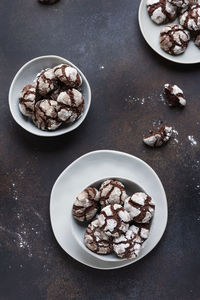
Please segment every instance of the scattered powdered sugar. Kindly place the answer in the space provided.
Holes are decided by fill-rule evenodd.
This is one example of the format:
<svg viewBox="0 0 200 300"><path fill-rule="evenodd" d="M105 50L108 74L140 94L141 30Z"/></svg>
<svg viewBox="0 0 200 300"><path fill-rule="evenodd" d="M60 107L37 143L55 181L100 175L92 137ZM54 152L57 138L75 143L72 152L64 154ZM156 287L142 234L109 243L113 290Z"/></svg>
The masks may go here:
<svg viewBox="0 0 200 300"><path fill-rule="evenodd" d="M99 65L99 69L102 70L105 68L102 64L100 67Z"/></svg>
<svg viewBox="0 0 200 300"><path fill-rule="evenodd" d="M172 132L173 133L172 136L173 140L177 145L179 143L178 136L179 134L177 130L175 129L173 129Z"/></svg>
<svg viewBox="0 0 200 300"><path fill-rule="evenodd" d="M160 93L159 98L160 101L163 102L164 105L166 105L166 101L163 93L164 92Z"/></svg>
<svg viewBox="0 0 200 300"><path fill-rule="evenodd" d="M127 102L129 104L140 103L141 105L145 104L148 100L152 100L153 98L153 96L142 97L142 98L129 95L126 99L125 97L125 102Z"/></svg>
<svg viewBox="0 0 200 300"><path fill-rule="evenodd" d="M13 200L16 200L17 202L18 198L18 192L16 188L16 183L12 182L10 188L9 186L9 191L12 195Z"/></svg>
<svg viewBox="0 0 200 300"><path fill-rule="evenodd" d="M193 135L189 135L188 138L188 139L190 142L191 146L196 146L197 145L197 141L195 140Z"/></svg>

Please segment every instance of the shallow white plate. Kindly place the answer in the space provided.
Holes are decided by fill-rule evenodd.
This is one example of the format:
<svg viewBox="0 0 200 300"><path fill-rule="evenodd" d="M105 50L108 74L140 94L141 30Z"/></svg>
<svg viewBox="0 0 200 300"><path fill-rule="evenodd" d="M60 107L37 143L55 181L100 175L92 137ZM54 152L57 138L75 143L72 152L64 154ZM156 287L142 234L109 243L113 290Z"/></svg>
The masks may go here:
<svg viewBox="0 0 200 300"><path fill-rule="evenodd" d="M133 263L145 256L154 248L161 238L166 228L168 212L165 191L158 177L151 167L141 160L131 155L122 152L107 150L101 150L88 153L75 161L63 171L56 181L51 192L50 203L50 216L52 228L56 239L65 252L78 261L88 266L99 269L114 269L123 267ZM91 255L81 247L74 237L71 229L73 200L79 192L92 183L100 180L103 178L115 178L113 177L125 178L136 183L152 196L156 204L155 214L152 223L150 235L138 258L124 261L110 262L101 260Z"/></svg>
<svg viewBox="0 0 200 300"><path fill-rule="evenodd" d="M140 29L144 38L151 48L160 55L165 58L169 60L177 63L186 64L191 64L200 63L200 48L196 47L193 41L190 41L188 47L184 53L180 55L176 56L171 56L173 55L168 54L161 49L160 46L159 42L160 32L165 25L157 25L152 21L151 20L147 12L146 5L146 0L141 0L138 16ZM177 18L175 21L170 24L178 23L178 22Z"/></svg>
<svg viewBox="0 0 200 300"><path fill-rule="evenodd" d="M13 80L9 92L9 104L11 113L15 121L22 127L29 132L36 135L46 137L58 136L64 134L73 130L77 128L84 120L87 114L90 107L91 101L91 92L89 84L86 78L82 72L74 65L69 61L61 57L53 55L49 55L47 56L43 56L33 59L28 62L18 71ZM18 99L21 91L25 85L33 83L36 76L40 71L47 68L51 68L63 63L67 64L76 68L81 75L83 80L83 83L81 87L84 98L85 103L83 112L79 119L73 123L65 125L61 125L57 130L53 131L43 131L37 128L32 121L31 118L23 116L20 111L18 105Z"/></svg>

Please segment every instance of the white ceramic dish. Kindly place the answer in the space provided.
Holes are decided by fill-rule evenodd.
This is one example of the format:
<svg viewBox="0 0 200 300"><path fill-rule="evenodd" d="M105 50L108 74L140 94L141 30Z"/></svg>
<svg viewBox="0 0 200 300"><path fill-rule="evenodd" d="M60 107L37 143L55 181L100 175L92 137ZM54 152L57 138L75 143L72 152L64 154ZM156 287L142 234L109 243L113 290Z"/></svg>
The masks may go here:
<svg viewBox="0 0 200 300"><path fill-rule="evenodd" d="M9 105L11 113L15 121L23 128L27 131L31 133L39 136L48 137L58 136L64 134L73 130L77 128L84 120L87 114L90 107L91 101L91 90L88 82L86 78L82 72L74 65L69 61L61 57L52 55L48 55L35 58L26 63L17 73L14 78L10 87L9 94ZM85 102L84 110L80 118L76 122L66 125L61 125L57 130L53 131L43 131L37 128L33 123L31 119L22 115L19 109L18 104L18 100L20 93L24 86L28 84L33 82L37 74L42 70L46 68L50 68L63 63L65 63L76 68L80 73L83 79L82 90Z"/></svg>
<svg viewBox="0 0 200 300"><path fill-rule="evenodd" d="M65 252L78 261L88 266L99 269L114 269L123 267L131 264L137 261L149 253L157 244L161 238L166 228L168 212L166 196L162 184L153 169L143 161L131 155L122 152L107 150L101 150L88 153L75 161L63 171L56 181L51 192L50 203L50 216L52 228L56 239ZM152 223L150 235L138 258L129 260L108 261L104 261L96 257L81 247L74 236L71 229L73 200L77 194L92 183L103 179L101 178L125 178L135 183L143 188L146 192L152 196L156 204L156 208L154 218Z"/></svg>
<svg viewBox="0 0 200 300"><path fill-rule="evenodd" d="M138 16L140 29L144 38L151 48L161 56L171 61L182 64L193 64L200 63L200 50L195 46L194 42L190 41L188 47L184 53L180 55L176 56L171 56L173 55L168 54L161 49L160 46L159 42L160 32L165 25L157 25L152 21L151 20L147 12L146 5L146 0L141 0ZM178 22L177 18L173 23L178 23Z"/></svg>
<svg viewBox="0 0 200 300"><path fill-rule="evenodd" d="M100 255L95 253L91 251L85 246L84 239L84 234L87 227L87 225L83 225L79 222L78 222L73 218L71 218L72 223L71 224L72 228L72 232L77 241L84 251L86 251L91 255L92 255L98 259L105 261L113 261L111 262L124 260L126 259L121 259L117 257L114 253L107 255ZM133 182L124 178L114 177L113 179L117 180L123 183L125 186L127 194L130 195L135 194L133 193L144 191L141 187L137 185ZM100 180L90 184L90 186L95 187L99 189L101 184L108 179L112 178L104 178ZM146 243L146 241L143 245L144 248Z"/></svg>

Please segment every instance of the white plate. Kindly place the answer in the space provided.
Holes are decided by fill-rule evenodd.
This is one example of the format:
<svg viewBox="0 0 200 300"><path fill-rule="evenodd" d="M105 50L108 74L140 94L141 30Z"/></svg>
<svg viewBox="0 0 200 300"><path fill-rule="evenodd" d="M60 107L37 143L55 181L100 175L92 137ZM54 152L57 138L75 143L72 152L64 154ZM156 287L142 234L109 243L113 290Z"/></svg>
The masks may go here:
<svg viewBox="0 0 200 300"><path fill-rule="evenodd" d="M91 92L89 84L86 78L82 72L74 65L69 61L61 57L53 55L48 55L35 58L26 63L17 73L14 78L10 87L9 94L9 105L11 113L15 121L23 128L29 132L36 135L46 137L50 137L62 135L75 129L83 122L87 114L90 107L91 101ZM76 68L81 75L83 80L83 83L81 87L84 98L85 103L83 112L79 119L73 123L66 125L61 125L57 130L53 131L43 131L37 128L32 121L31 118L23 116L19 109L18 105L18 101L19 97L21 91L25 85L33 83L36 76L41 70L48 68L52 68L60 64L67 64Z"/></svg>
<svg viewBox="0 0 200 300"><path fill-rule="evenodd" d="M186 50L183 54L177 56L173 56L163 51L160 47L159 41L160 33L160 32L165 25L156 25L151 19L148 14L146 7L146 0L141 0L138 16L140 29L144 38L151 48L161 56L169 60L177 63L186 64L191 64L200 63L200 51L193 41L190 41L188 46ZM178 24L177 18L174 22L168 24Z"/></svg>
<svg viewBox="0 0 200 300"><path fill-rule="evenodd" d="M146 255L154 248L161 238L166 228L168 212L165 192L161 182L152 168L143 161L131 155L122 152L107 150L101 150L88 153L75 161L63 171L56 181L51 192L50 203L50 216L52 228L56 239L65 252L78 261L88 266L98 269L117 269L132 264ZM91 183L107 177L115 177L126 178L131 181L142 187L146 192L152 196L156 204L155 214L152 223L150 235L138 258L124 261L114 262L107 262L96 258L80 247L73 235L71 229L72 207L75 196Z"/></svg>

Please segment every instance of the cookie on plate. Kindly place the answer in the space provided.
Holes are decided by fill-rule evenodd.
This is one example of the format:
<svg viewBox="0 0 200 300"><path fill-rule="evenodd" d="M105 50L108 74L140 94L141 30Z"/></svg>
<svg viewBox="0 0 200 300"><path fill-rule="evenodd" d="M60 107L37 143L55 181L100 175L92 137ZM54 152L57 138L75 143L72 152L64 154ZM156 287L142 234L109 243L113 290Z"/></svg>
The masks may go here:
<svg viewBox="0 0 200 300"><path fill-rule="evenodd" d="M129 214L121 205L117 204L112 204L114 205L109 205L103 208L98 216L99 225L100 229L104 231L104 233L108 235L109 236L115 237L119 237L122 233L125 233L128 229L129 228L130 216Z"/></svg>
<svg viewBox="0 0 200 300"><path fill-rule="evenodd" d="M179 55L185 52L186 49L190 40L190 35L189 31L185 29L180 25L172 24L174 25L168 25L163 28L160 33L160 45L163 50L168 53L172 55Z"/></svg>
<svg viewBox="0 0 200 300"><path fill-rule="evenodd" d="M112 239L107 235L99 228L99 224L98 220L93 220L88 226L85 232L84 240L85 242L86 247L90 250L98 254L108 254L112 252Z"/></svg>
<svg viewBox="0 0 200 300"><path fill-rule="evenodd" d="M147 0L146 4L148 13L152 21L156 23L157 24L164 24L168 22L172 21L176 18L177 14L177 7L173 5L166 0Z"/></svg>
<svg viewBox="0 0 200 300"><path fill-rule="evenodd" d="M150 196L143 192L138 192L129 197L125 200L124 207L129 214L132 220L138 223L147 223L150 221L154 214L155 208L155 204Z"/></svg>
<svg viewBox="0 0 200 300"><path fill-rule="evenodd" d="M100 203L102 207L104 207L110 204L118 204L123 205L125 199L128 197L125 191L125 189L124 185L120 182L116 180L109 179L102 183L102 184L99 190L100 192Z"/></svg>
<svg viewBox="0 0 200 300"><path fill-rule="evenodd" d="M185 27L187 29L193 31L199 31L200 29L200 4L196 4L198 5L194 5L184 12L181 15L179 20L181 25Z"/></svg>

